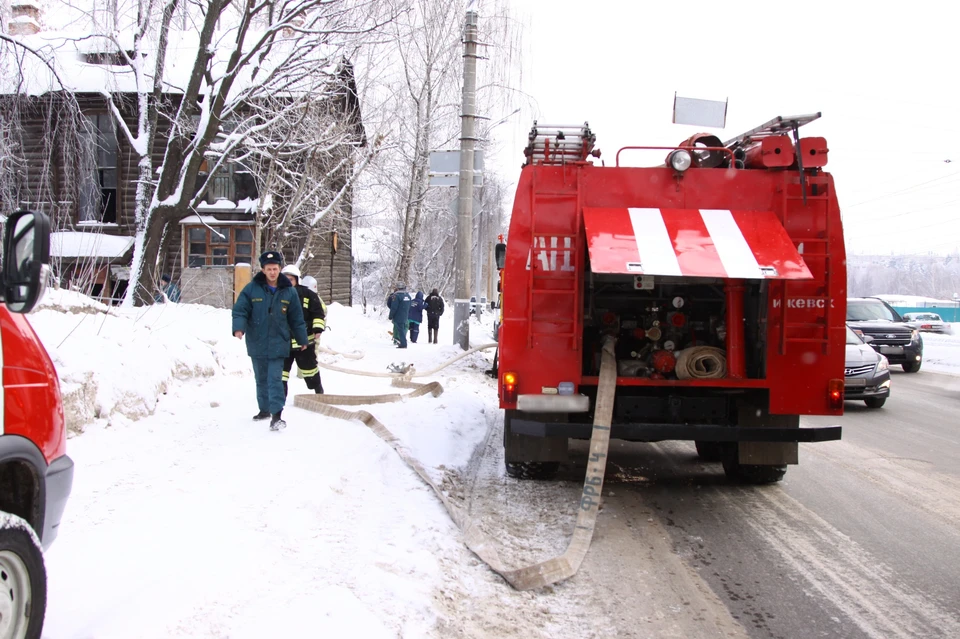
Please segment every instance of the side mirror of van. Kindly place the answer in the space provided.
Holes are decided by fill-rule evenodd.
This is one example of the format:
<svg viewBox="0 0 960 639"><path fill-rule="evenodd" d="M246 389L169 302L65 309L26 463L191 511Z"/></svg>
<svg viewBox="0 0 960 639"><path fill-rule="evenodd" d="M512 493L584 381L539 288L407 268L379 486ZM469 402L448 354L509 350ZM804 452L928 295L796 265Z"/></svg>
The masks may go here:
<svg viewBox="0 0 960 639"><path fill-rule="evenodd" d="M505 264L506 247L505 243L499 242L495 247L495 261L498 269L503 269Z"/></svg>
<svg viewBox="0 0 960 639"><path fill-rule="evenodd" d="M6 305L11 312L28 313L42 297L49 274L50 236L50 219L44 212L17 211L7 219L4 231L2 280L2 291Z"/></svg>

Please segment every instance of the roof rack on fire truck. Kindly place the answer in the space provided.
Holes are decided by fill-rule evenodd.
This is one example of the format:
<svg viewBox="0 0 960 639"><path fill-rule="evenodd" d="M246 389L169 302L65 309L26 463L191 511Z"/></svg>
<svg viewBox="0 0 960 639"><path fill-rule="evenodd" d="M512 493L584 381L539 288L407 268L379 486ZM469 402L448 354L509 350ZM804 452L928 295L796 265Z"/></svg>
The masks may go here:
<svg viewBox="0 0 960 639"><path fill-rule="evenodd" d="M596 138L586 121L581 125L540 125L535 121L528 137L528 144L524 151L527 160L526 164L563 164L569 162L583 162L590 155L598 158L601 151L593 149Z"/></svg>
<svg viewBox="0 0 960 639"><path fill-rule="evenodd" d="M798 128L821 117L821 112L811 114L792 116L779 116L760 126L743 133L724 143L724 146L732 150L750 145L750 144L763 138L793 132L795 137Z"/></svg>

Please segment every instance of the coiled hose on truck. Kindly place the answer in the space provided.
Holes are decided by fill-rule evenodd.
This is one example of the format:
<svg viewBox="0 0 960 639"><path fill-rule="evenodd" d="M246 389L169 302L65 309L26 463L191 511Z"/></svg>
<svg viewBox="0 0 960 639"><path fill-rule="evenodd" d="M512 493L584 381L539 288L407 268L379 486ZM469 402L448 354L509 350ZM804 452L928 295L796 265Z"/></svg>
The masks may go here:
<svg viewBox="0 0 960 639"><path fill-rule="evenodd" d="M722 378L726 376L726 355L724 350L716 347L706 346L693 346L676 353L675 373L678 379L711 379Z"/></svg>
<svg viewBox="0 0 960 639"><path fill-rule="evenodd" d="M531 590L568 579L577 572L591 543L598 513L609 445L616 377L615 338L607 337L603 347L594 422L590 443L590 453L574 533L565 553L537 564L516 569L508 569L499 557L494 540L465 518L464 513L451 503L429 475L423 466L385 425L365 410L349 411L334 405L362 405L400 401L430 393L437 398L443 391L439 382L413 383L412 378L432 375L469 354L498 346L489 344L470 349L432 370L420 373L410 369L404 373L378 373L346 369L323 363L318 364L326 369L354 375L392 378L391 385L400 388L414 389L412 393L358 396L301 394L295 397L294 406L339 419L360 421L395 450L400 457L434 492L463 536L467 547L481 560L518 590ZM339 354L321 346L321 352Z"/></svg>

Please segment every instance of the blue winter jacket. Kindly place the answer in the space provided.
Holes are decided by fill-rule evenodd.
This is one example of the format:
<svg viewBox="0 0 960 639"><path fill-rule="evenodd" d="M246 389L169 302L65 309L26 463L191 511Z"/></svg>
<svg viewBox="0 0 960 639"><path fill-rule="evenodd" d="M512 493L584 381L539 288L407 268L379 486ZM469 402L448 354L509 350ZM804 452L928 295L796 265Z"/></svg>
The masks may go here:
<svg viewBox="0 0 960 639"><path fill-rule="evenodd" d="M415 299L411 303L409 311L409 321L419 324L423 322L423 312L425 308L424 296L422 292L417 292Z"/></svg>
<svg viewBox="0 0 960 639"><path fill-rule="evenodd" d="M394 293L389 305L390 310L388 319L392 320L397 324L405 327L408 322L411 303L410 295L405 291L398 291Z"/></svg>
<svg viewBox="0 0 960 639"><path fill-rule="evenodd" d="M265 275L260 271L241 292L233 308L232 332L244 331L248 355L253 358L285 358L289 356L291 347L291 340L294 336L299 344L306 344L308 339L301 303L296 290L284 275L280 274L276 291L272 292L268 289Z"/></svg>

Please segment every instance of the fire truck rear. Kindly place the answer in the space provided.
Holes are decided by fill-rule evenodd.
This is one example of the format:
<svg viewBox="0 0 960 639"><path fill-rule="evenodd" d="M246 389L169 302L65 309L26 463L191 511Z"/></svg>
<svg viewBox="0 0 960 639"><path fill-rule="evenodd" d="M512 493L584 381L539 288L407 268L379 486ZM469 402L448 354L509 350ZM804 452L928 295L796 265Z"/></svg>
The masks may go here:
<svg viewBox="0 0 960 639"><path fill-rule="evenodd" d="M610 438L633 441L692 440L702 460L722 462L727 477L755 484L781 480L788 464L798 464L798 443L840 439L840 427L800 428L800 415L842 415L846 278L842 225L832 176L824 171L828 151L823 137L799 137L799 127L821 116L817 114L778 118L726 142L707 134L696 134L676 147L626 147L618 152L611 166L596 165L595 136L588 127L533 126L516 195L506 250L501 252L502 317L498 371L507 473L520 478L549 477L567 457L569 439L591 438L603 340L615 339L616 377ZM621 165L626 156L652 150L667 157L664 165L644 168Z"/></svg>

